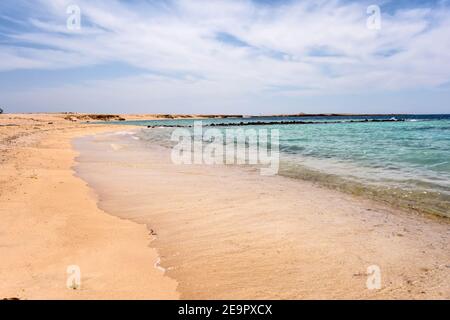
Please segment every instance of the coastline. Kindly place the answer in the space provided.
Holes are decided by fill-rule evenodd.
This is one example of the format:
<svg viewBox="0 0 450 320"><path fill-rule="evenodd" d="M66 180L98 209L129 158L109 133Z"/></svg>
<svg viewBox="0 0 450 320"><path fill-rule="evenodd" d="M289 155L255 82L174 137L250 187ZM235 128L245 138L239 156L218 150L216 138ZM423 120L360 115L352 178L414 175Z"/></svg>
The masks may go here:
<svg viewBox="0 0 450 320"><path fill-rule="evenodd" d="M325 299L448 299L450 295L449 234L449 224L447 219L432 219L389 207L369 200L320 187L309 182L282 177L262 177L250 168L214 166L178 166L171 164L167 149L147 144L143 145L129 134L106 134L77 139L75 145L80 154L76 171L99 195L99 207L113 215L147 225L148 230L157 237L152 244L161 253L161 264L167 271L167 275L177 281L181 299ZM367 267L378 265L382 269L383 287L379 290L366 289Z"/></svg>
<svg viewBox="0 0 450 320"><path fill-rule="evenodd" d="M74 175L73 168L77 154L70 142L75 137L109 131L121 130L119 126L73 124L61 119L58 115L2 115L1 119L5 126L0 128L1 148L0 212L2 219L0 226L0 254L2 258L0 265L0 299L177 299L176 282L165 276L162 271L154 267L158 260L156 249L149 247L151 237L144 226L112 216L97 208L96 196L83 181ZM67 268L73 265L79 266L81 273L81 286L75 289L69 289L66 284L68 277Z"/></svg>
<svg viewBox="0 0 450 320"><path fill-rule="evenodd" d="M0 127L0 159L2 166L0 181L0 211L3 221L0 227L0 253L4 258L0 264L0 298L39 299L257 299L450 299L450 254L448 250L450 238L448 221L414 215L375 202L317 186L310 182L281 177L262 177L250 168L203 166L174 166L162 149L141 148L138 141L117 132L133 130L131 126L82 124L64 120L62 116L36 115L2 115L0 119L5 125ZM378 264L382 273L382 289L367 290L367 268ZM80 290L66 289L68 265L79 265L82 273Z"/></svg>

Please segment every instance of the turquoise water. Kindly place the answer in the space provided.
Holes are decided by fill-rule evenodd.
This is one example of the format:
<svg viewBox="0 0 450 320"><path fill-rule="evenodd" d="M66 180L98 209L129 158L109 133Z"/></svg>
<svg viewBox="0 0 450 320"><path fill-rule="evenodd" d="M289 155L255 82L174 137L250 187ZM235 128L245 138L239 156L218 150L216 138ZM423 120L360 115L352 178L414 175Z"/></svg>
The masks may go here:
<svg viewBox="0 0 450 320"><path fill-rule="evenodd" d="M342 117L280 118L218 119L202 121L206 124L211 124L268 121L339 121L343 123L309 124L274 124L262 126L253 126L257 129L280 129L280 158L281 162L279 174L295 178L311 180L326 186L355 194L360 194L401 207L405 207L422 212L432 213L450 217L450 115L420 115L418 116L403 116L405 122L379 122L349 123L348 120L365 119L361 117ZM140 136L146 140L167 145L172 129L162 126L181 125L191 125L193 120L169 120L163 121L126 122L135 125L156 125L162 128L148 129ZM370 119L383 119L383 117L368 117ZM244 129L253 128L245 125Z"/></svg>

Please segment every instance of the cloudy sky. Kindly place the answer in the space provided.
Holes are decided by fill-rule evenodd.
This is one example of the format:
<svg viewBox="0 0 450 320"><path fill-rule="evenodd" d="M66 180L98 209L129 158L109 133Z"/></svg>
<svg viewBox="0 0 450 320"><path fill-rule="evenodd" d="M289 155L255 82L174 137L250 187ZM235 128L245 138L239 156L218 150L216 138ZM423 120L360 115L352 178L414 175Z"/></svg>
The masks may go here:
<svg viewBox="0 0 450 320"><path fill-rule="evenodd" d="M147 0L0 0L0 107L10 112L59 111L145 113L228 113L251 114L341 112L375 113L392 112L425 113L450 113L450 1L374 0L370 1L328 0L301 1L289 0L166 0L155 1ZM376 15L368 7L375 4L381 9L381 28L376 28ZM73 4L81 10L81 29L76 29L76 11Z"/></svg>

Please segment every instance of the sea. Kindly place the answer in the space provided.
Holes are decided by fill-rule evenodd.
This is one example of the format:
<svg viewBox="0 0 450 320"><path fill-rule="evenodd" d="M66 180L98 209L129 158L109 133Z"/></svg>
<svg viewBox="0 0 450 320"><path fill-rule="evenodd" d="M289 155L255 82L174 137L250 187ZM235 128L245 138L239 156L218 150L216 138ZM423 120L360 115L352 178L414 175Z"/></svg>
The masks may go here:
<svg viewBox="0 0 450 320"><path fill-rule="evenodd" d="M450 217L450 114L434 114L430 115L342 116L279 117L219 118L202 120L203 125L225 130L234 127L264 129L279 129L280 166L278 174L289 178L308 180L326 187L369 198L398 207L421 213ZM194 119L175 119L173 120L123 121L118 123L144 127L135 135L145 143L171 147L175 143L169 139L175 127L184 127L191 129Z"/></svg>

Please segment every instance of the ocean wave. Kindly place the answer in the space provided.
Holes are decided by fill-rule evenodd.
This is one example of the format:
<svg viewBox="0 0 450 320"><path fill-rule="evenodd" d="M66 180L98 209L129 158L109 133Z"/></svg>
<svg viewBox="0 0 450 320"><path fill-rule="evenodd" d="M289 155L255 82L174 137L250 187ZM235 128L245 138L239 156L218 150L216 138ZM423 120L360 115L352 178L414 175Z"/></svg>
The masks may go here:
<svg viewBox="0 0 450 320"><path fill-rule="evenodd" d="M137 132L129 131L118 131L113 133L112 133L109 135L116 136L120 136L135 135L136 133Z"/></svg>

